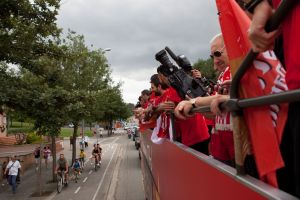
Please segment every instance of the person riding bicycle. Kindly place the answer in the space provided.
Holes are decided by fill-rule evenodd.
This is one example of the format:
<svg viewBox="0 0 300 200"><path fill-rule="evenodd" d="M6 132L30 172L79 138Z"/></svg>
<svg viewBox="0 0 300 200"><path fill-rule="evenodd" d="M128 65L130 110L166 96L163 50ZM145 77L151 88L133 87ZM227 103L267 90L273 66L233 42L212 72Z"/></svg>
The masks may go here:
<svg viewBox="0 0 300 200"><path fill-rule="evenodd" d="M74 163L73 163L72 167L74 174L77 172L80 174L80 173L82 169L81 165L78 159L76 158Z"/></svg>
<svg viewBox="0 0 300 200"><path fill-rule="evenodd" d="M85 153L83 149L80 150L79 159L82 169L84 167L85 157L86 157Z"/></svg>
<svg viewBox="0 0 300 200"><path fill-rule="evenodd" d="M95 147L94 145L94 148L92 152L92 154L95 158L95 161L99 166L101 162L101 155L102 149L98 143Z"/></svg>
<svg viewBox="0 0 300 200"><path fill-rule="evenodd" d="M57 164L55 172L56 175L59 172L64 172L65 178L65 183L68 184L68 163L65 157L64 158L64 154L60 154L60 158L57 160Z"/></svg>

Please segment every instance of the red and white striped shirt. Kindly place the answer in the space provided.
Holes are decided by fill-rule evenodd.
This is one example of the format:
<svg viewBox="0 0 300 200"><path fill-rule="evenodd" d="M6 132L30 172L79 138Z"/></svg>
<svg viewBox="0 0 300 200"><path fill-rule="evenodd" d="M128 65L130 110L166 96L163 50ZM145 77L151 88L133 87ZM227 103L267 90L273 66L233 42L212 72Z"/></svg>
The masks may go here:
<svg viewBox="0 0 300 200"><path fill-rule="evenodd" d="M229 112L226 112L221 115L217 115L215 118L215 130L224 131L231 131L233 130L231 116ZM220 84L227 80L231 80L231 75L229 66L227 66L225 70L219 75L218 79L218 83Z"/></svg>

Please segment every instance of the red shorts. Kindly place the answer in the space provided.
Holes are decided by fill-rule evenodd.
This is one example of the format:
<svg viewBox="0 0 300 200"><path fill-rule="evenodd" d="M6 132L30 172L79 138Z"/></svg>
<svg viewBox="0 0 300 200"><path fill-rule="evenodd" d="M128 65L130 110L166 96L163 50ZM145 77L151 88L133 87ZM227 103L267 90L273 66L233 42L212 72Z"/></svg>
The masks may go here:
<svg viewBox="0 0 300 200"><path fill-rule="evenodd" d="M211 153L213 157L219 160L226 161L235 159L234 158L234 150L233 133L230 131L216 131L215 133L211 135Z"/></svg>

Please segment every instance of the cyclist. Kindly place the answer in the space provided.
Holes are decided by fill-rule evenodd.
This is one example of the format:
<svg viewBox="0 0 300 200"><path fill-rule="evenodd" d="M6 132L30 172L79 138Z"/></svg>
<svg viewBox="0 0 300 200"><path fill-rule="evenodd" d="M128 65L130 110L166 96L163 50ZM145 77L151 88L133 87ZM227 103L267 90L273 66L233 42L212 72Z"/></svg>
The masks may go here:
<svg viewBox="0 0 300 200"><path fill-rule="evenodd" d="M101 160L101 155L102 149L98 143L95 147L94 145L94 148L92 152L92 154L95 158L95 161L99 167Z"/></svg>
<svg viewBox="0 0 300 200"><path fill-rule="evenodd" d="M75 176L76 171L79 175L81 172L82 168L80 163L78 159L76 158L72 166L73 172Z"/></svg>
<svg viewBox="0 0 300 200"><path fill-rule="evenodd" d="M82 169L84 167L85 157L86 157L85 153L83 149L80 150L79 159Z"/></svg>
<svg viewBox="0 0 300 200"><path fill-rule="evenodd" d="M59 172L64 172L66 186L68 183L68 163L65 157L64 158L64 154L60 154L60 158L57 160L57 164L55 172L56 175Z"/></svg>

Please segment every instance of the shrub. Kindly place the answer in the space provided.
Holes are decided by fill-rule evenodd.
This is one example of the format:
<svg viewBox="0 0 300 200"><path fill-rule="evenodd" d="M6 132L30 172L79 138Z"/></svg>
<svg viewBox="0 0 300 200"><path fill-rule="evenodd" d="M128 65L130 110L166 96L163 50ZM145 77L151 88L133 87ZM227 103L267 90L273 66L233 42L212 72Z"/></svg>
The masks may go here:
<svg viewBox="0 0 300 200"><path fill-rule="evenodd" d="M26 143L29 144L33 144L40 143L42 139L42 137L33 132L29 133L28 132L26 139Z"/></svg>

